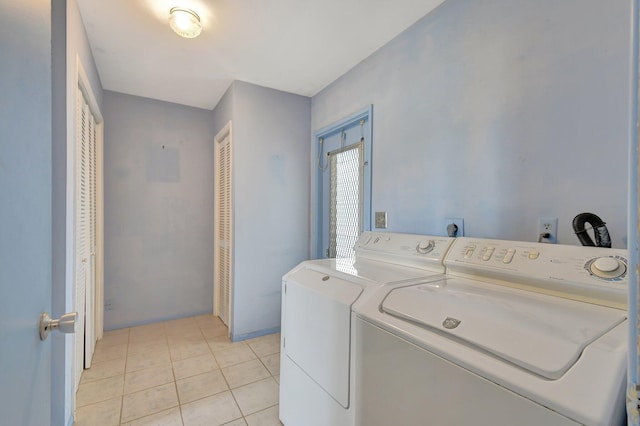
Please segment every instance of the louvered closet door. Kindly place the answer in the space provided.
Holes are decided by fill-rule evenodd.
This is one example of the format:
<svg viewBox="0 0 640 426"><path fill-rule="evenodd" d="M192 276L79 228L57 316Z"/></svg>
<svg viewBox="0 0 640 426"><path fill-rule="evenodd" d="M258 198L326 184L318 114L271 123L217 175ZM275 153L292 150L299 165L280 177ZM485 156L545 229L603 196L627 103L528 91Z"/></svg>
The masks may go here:
<svg viewBox="0 0 640 426"><path fill-rule="evenodd" d="M228 134L224 139L217 143L216 182L216 236L217 244L215 268L216 306L218 315L228 327L230 320L230 299L232 280L232 193L231 171L232 163L230 138Z"/></svg>
<svg viewBox="0 0 640 426"><path fill-rule="evenodd" d="M86 272L85 325L84 361L86 369L91 366L91 360L94 352L96 339L95 326L95 275L96 270L95 266L96 252L96 219L97 215L96 206L96 193L97 181L96 177L97 151L97 132L95 118L87 106L89 130L88 134L89 136L87 143L88 147L88 174L87 178L88 200L86 204L87 210L88 225L87 229L88 233L87 238L89 259Z"/></svg>
<svg viewBox="0 0 640 426"><path fill-rule="evenodd" d="M74 303L78 315L75 335L74 366L74 379L77 389L84 366L89 367L95 346L95 324L94 320L95 304L95 285L96 205L96 163L97 133L95 120L85 99L79 90L78 95L77 113L76 180L76 198L74 228L75 250Z"/></svg>
<svg viewBox="0 0 640 426"><path fill-rule="evenodd" d="M76 155L76 197L74 229L75 247L74 303L77 314L77 320L75 338L75 347L74 380L77 390L84 365L84 326L85 312L87 263L89 255L89 245L87 240L88 230L87 206L88 202L88 192L86 175L88 171L88 149L86 141L88 137L88 117L86 103L79 93L78 100L78 121Z"/></svg>

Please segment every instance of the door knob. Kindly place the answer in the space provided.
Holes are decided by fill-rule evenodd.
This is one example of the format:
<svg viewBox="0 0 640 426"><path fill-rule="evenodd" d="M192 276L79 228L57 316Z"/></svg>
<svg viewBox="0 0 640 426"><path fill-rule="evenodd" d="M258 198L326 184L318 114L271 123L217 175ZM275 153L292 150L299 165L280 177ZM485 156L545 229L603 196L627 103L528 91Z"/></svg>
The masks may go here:
<svg viewBox="0 0 640 426"><path fill-rule="evenodd" d="M77 312L73 312L62 315L59 319L51 319L50 315L46 312L41 314L39 330L41 340L44 341L52 330L57 330L63 333L75 333L76 320L77 316Z"/></svg>

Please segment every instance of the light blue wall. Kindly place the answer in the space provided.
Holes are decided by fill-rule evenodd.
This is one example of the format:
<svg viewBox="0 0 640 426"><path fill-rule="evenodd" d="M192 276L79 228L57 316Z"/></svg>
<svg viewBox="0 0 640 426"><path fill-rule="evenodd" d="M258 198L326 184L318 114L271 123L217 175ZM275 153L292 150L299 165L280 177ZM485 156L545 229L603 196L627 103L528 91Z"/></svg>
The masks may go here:
<svg viewBox="0 0 640 426"><path fill-rule="evenodd" d="M223 129L226 124L233 118L234 96L234 83L227 90L213 111L212 118L212 125L215 133L216 133Z"/></svg>
<svg viewBox="0 0 640 426"><path fill-rule="evenodd" d="M81 64L85 72L95 96L97 104L101 107L103 103L103 91L101 82L93 56L86 31L77 2L77 0L66 0L67 10L67 50L68 102L69 114L75 114L75 93L77 78L76 69L78 61Z"/></svg>
<svg viewBox="0 0 640 426"><path fill-rule="evenodd" d="M534 241L538 216L559 217L559 243L579 244L570 225L575 214L587 211L596 213L606 221L615 247L626 247L627 171L627 115L630 95L629 78L630 1L626 0L543 0L534 2L522 0L450 0L312 98L312 129L318 129L369 104L374 104L373 135L373 211L388 211L389 231L444 234L444 217L464 217L466 235Z"/></svg>
<svg viewBox="0 0 640 426"><path fill-rule="evenodd" d="M309 183L310 98L236 81L213 113L217 133L231 117L233 136L234 258L234 290L232 338L238 340L278 330L280 326L281 276L302 260L307 259L309 243L308 187Z"/></svg>
<svg viewBox="0 0 640 426"><path fill-rule="evenodd" d="M213 195L214 147L210 111L106 91L104 95L105 138L104 150L105 162L105 303L109 305L105 313L105 330L168 319L212 312L213 266Z"/></svg>

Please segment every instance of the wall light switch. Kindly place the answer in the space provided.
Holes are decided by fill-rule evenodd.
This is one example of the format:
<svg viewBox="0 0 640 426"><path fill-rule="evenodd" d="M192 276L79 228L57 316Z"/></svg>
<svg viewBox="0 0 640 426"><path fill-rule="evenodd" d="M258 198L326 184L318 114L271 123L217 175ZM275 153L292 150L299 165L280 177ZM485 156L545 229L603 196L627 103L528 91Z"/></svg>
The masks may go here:
<svg viewBox="0 0 640 426"><path fill-rule="evenodd" d="M375 212L375 228L382 229L386 229L387 227L387 213L385 212Z"/></svg>

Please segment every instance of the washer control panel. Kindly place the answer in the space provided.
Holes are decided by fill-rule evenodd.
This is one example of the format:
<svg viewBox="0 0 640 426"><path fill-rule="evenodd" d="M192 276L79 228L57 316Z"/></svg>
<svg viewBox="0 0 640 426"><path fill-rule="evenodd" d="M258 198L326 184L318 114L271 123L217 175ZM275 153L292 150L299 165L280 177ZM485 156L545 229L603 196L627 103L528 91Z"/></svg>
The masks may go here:
<svg viewBox="0 0 640 426"><path fill-rule="evenodd" d="M616 305L623 305L626 298L627 286L627 251L623 249L559 245L462 237L456 239L445 259L446 271L453 275L476 276L511 283L517 286L533 287L552 293L565 293L595 301L602 298L606 304L612 299Z"/></svg>

